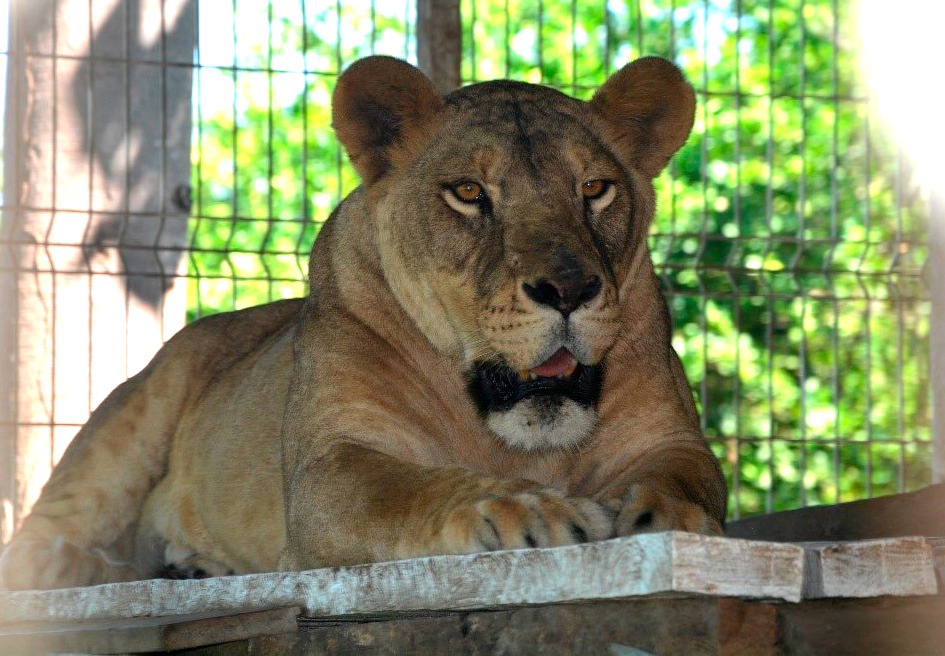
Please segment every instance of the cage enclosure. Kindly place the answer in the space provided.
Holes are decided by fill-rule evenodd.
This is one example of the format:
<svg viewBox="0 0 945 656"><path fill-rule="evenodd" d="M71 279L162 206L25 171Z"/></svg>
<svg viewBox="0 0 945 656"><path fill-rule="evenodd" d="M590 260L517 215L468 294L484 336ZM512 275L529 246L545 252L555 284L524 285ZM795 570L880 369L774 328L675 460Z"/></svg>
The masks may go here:
<svg viewBox="0 0 945 656"><path fill-rule="evenodd" d="M4 365L0 411L0 540L8 542L75 433L111 388L137 372L180 327L200 316L305 294L309 250L325 218L359 181L330 130L330 94L339 72L365 54L390 54L420 65L443 90L498 77L545 84L585 100L617 68L643 54L674 60L694 85L698 100L694 133L656 182L659 204L649 244L674 326L673 341L693 388L703 429L726 474L730 520L915 491L943 479L945 438L932 413L945 407L945 277L941 269L943 204L887 121L864 63L877 45L864 27L865 5L834 0L462 0L311 2L163 0L38 0L6 2L0 56L6 68L3 211L0 227L0 344ZM771 539L823 539L822 535L785 534L744 523ZM868 514L892 518L891 506L869 506ZM833 522L823 514L799 522ZM916 9L908 20L928 20Z"/></svg>

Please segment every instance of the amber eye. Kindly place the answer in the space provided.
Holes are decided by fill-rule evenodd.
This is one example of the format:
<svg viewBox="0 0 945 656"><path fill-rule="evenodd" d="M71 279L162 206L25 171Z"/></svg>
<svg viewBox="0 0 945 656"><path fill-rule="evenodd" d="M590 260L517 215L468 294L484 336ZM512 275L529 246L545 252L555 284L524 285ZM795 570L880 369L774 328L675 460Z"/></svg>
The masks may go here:
<svg viewBox="0 0 945 656"><path fill-rule="evenodd" d="M584 181L581 187L582 194L587 199L592 200L601 197L607 190L609 186L609 182L599 179Z"/></svg>
<svg viewBox="0 0 945 656"><path fill-rule="evenodd" d="M453 194L460 200L466 203L474 203L482 200L484 193L482 187L477 183L469 181L464 181L452 187Z"/></svg>

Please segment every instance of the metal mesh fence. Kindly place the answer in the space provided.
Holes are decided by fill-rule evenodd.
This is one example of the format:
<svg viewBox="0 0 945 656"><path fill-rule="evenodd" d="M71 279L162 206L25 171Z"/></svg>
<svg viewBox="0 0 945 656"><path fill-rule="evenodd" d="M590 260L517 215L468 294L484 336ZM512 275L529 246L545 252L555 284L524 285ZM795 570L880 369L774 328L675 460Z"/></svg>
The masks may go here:
<svg viewBox="0 0 945 656"><path fill-rule="evenodd" d="M195 84L194 189L189 273L195 281L189 286L188 317L303 293L308 251L320 224L357 181L330 129L330 96L337 73L356 59L376 52L415 60L414 7L411 3L235 3L222 11L218 3L202 4Z"/></svg>
<svg viewBox="0 0 945 656"><path fill-rule="evenodd" d="M906 160L886 136L860 75L858 27L852 4L826 0L566 2L465 2L464 76L468 81L506 75L548 84L587 97L606 75L637 55L656 54L673 59L687 72L700 97L694 134L657 185L661 201L650 244L675 322L675 347L681 356L701 407L703 428L727 470L734 516L908 490L928 483L930 454L927 361L928 310L923 279L927 201L912 184Z"/></svg>
<svg viewBox="0 0 945 656"><path fill-rule="evenodd" d="M675 341L701 408L703 426L729 478L734 516L908 490L929 482L928 305L924 284L926 200L912 183L906 159L885 136L858 71L856 22L847 4L832 0L639 0L590 2L534 0L463 1L463 82L505 77L545 83L584 98L622 64L641 54L661 54L679 63L696 87L699 103L694 135L657 182L660 204L650 244L676 325ZM192 62L162 64L192 71L191 185L166 184L162 195L190 213L182 264L162 271L162 276L186 284L186 318L304 293L308 251L322 221L357 181L330 131L330 94L337 73L360 56L380 52L416 61L414 2L196 2L195 4L196 53Z"/></svg>

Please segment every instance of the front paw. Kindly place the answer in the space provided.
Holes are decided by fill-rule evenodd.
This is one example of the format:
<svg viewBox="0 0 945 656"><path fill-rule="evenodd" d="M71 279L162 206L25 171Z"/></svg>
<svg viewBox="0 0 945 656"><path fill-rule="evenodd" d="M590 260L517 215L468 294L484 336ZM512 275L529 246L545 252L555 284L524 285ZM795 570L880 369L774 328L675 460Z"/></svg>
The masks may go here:
<svg viewBox="0 0 945 656"><path fill-rule="evenodd" d="M566 497L556 490L541 489L532 491L488 496L461 506L450 513L441 533L446 553L468 553L509 549L563 546L611 538L614 516L613 512L590 498Z"/></svg>
<svg viewBox="0 0 945 656"><path fill-rule="evenodd" d="M701 506L666 494L646 485L635 485L630 488L621 501L611 502L611 507L617 506L619 510L615 524L615 531L617 536L626 536L643 533L678 530L710 535L722 535L722 528L718 521L708 515Z"/></svg>

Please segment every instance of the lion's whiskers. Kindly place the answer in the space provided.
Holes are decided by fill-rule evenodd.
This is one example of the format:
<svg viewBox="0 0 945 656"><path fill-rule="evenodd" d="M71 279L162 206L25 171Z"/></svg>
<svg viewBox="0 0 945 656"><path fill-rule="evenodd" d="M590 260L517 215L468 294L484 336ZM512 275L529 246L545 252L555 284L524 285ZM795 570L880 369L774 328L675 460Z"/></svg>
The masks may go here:
<svg viewBox="0 0 945 656"><path fill-rule="evenodd" d="M460 332L465 349L474 361L490 361L500 359L501 355L489 341L477 329L460 329Z"/></svg>

